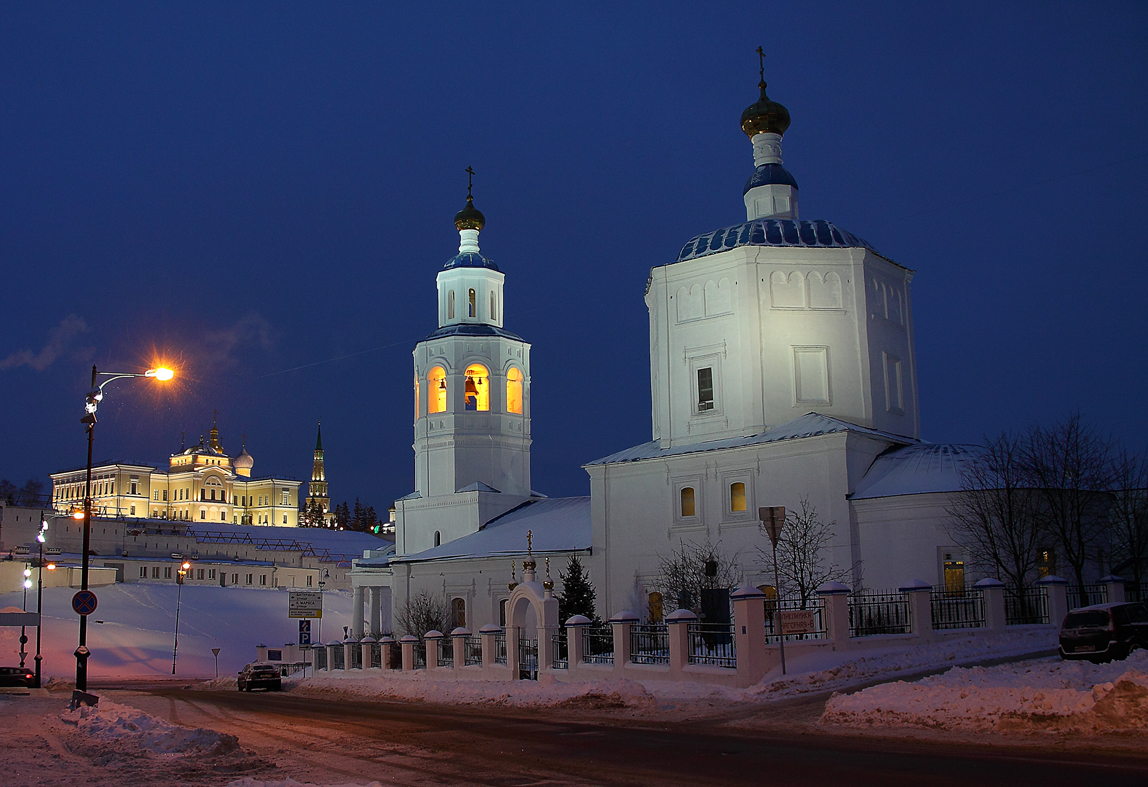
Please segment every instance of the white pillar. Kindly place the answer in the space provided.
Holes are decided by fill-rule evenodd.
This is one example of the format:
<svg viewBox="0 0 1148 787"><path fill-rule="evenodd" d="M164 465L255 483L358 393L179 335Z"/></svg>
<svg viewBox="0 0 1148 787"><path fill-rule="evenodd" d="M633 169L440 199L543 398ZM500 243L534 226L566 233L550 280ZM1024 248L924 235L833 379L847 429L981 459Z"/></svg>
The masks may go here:
<svg viewBox="0 0 1148 787"><path fill-rule="evenodd" d="M370 587L369 620L367 628L367 633L372 636L377 637L381 636L383 632L381 618L381 603L382 589L378 587Z"/></svg>
<svg viewBox="0 0 1148 787"><path fill-rule="evenodd" d="M364 594L365 588L356 586L353 590L353 603L352 618L351 635L357 638L364 636Z"/></svg>
<svg viewBox="0 0 1148 787"><path fill-rule="evenodd" d="M909 604L909 612L912 633L926 642L933 637L931 602L931 586L927 583L920 580L914 580L899 588L900 592L905 594Z"/></svg>

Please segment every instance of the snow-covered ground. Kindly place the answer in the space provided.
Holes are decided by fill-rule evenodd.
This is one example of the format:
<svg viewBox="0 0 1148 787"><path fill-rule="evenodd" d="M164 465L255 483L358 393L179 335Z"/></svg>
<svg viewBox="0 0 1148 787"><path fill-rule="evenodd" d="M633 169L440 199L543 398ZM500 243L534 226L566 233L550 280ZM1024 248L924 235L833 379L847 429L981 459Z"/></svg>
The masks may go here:
<svg viewBox="0 0 1148 787"><path fill-rule="evenodd" d="M210 678L215 676L214 647L219 647L219 675L234 675L255 657L256 644L279 646L297 639L298 621L287 618L288 596L287 590L263 590L184 585L180 602L177 671L178 678ZM99 606L89 618L87 642L92 654L89 660L89 681L96 682L103 678L158 677L171 676L177 594L177 585L140 583L95 588ZM73 655L78 642L78 618L70 607L74 588L45 588L43 594L42 656L44 677L74 678L76 661ZM324 638L342 639L342 626L349 623L351 608L350 592L327 591L324 595ZM0 666L19 665L19 628L0 627ZM23 605L23 593L0 594L0 608ZM30 628L27 664L32 665L35 648L35 630ZM35 611L35 592L28 593L27 609Z"/></svg>
<svg viewBox="0 0 1148 787"><path fill-rule="evenodd" d="M914 726L947 729L1031 731L1070 731L1074 734L1148 730L1148 651L1136 650L1126 660L1097 665L1084 661L1069 662L1053 657L987 667L956 667L941 674L913 682L899 681L874 686L850 695L835 695L828 701L822 722L872 726Z"/></svg>

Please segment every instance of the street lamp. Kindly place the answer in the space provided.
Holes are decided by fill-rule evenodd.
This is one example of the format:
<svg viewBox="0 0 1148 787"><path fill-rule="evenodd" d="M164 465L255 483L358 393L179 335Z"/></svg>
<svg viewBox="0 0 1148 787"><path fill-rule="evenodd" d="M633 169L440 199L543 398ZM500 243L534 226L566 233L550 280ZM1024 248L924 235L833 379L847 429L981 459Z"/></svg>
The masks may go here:
<svg viewBox="0 0 1148 787"><path fill-rule="evenodd" d="M173 665L172 674L176 675L176 662L178 646L178 628L182 586L184 582L184 578L187 574L190 568L190 562L184 561L177 572L177 609L175 619L174 641L173 648Z"/></svg>
<svg viewBox="0 0 1148 787"><path fill-rule="evenodd" d="M95 364L92 370L91 389L86 396L84 408L86 413L80 419L87 431L87 457L84 508L82 513L83 525L81 579L81 592L88 590L92 500L91 496L94 431L98 406L104 397L104 387L113 380L129 378L151 378L162 381L170 381L175 373L167 367L160 367L140 373L99 373ZM86 645L87 615L79 615L79 642L75 655L77 660L76 681L76 691L87 692L86 665L90 652ZM103 382L97 381L100 376L108 377Z"/></svg>

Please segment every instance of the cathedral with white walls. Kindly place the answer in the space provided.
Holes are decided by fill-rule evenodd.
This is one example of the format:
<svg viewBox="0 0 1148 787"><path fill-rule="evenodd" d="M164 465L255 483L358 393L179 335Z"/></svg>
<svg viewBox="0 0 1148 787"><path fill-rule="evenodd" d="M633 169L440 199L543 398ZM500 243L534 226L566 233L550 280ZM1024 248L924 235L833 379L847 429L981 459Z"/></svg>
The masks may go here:
<svg viewBox="0 0 1148 787"><path fill-rule="evenodd" d="M758 552L768 541L759 528L759 507L811 505L832 533L825 557L857 588L893 588L915 579L935 584L964 579L964 558L946 534L947 506L971 455L969 447L921 443L911 301L912 270L884 256L872 244L826 220L800 218L798 181L783 164L782 142L791 120L786 108L768 97L763 76L758 100L742 112L741 129L751 142L753 167L743 190L745 221L690 237L674 260L653 262L644 295L650 331L651 440L583 465L590 477L590 497L548 498L530 487L530 344L504 327L503 272L478 249L485 220L470 196L455 218L460 248L438 274L438 329L414 348L415 491L396 502L396 555L361 560L353 572L359 633L381 633L388 628L380 614L361 615L368 588L388 587L395 612L421 590L446 597L456 626L505 625L504 605L530 539L533 559L550 558L554 579L574 553L588 565L603 618L625 609L654 619L674 605L656 593L660 561L684 543L715 545L738 565L743 584L770 585Z"/></svg>

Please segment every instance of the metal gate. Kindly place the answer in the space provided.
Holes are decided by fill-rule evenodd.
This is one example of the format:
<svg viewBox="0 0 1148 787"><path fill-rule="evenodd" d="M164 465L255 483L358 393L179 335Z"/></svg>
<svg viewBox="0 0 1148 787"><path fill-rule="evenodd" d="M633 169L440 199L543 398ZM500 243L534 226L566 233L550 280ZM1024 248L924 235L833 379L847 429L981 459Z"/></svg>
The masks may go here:
<svg viewBox="0 0 1148 787"><path fill-rule="evenodd" d="M528 680L538 680L538 639L527 639L522 635L520 629L518 641L518 659L519 679Z"/></svg>

